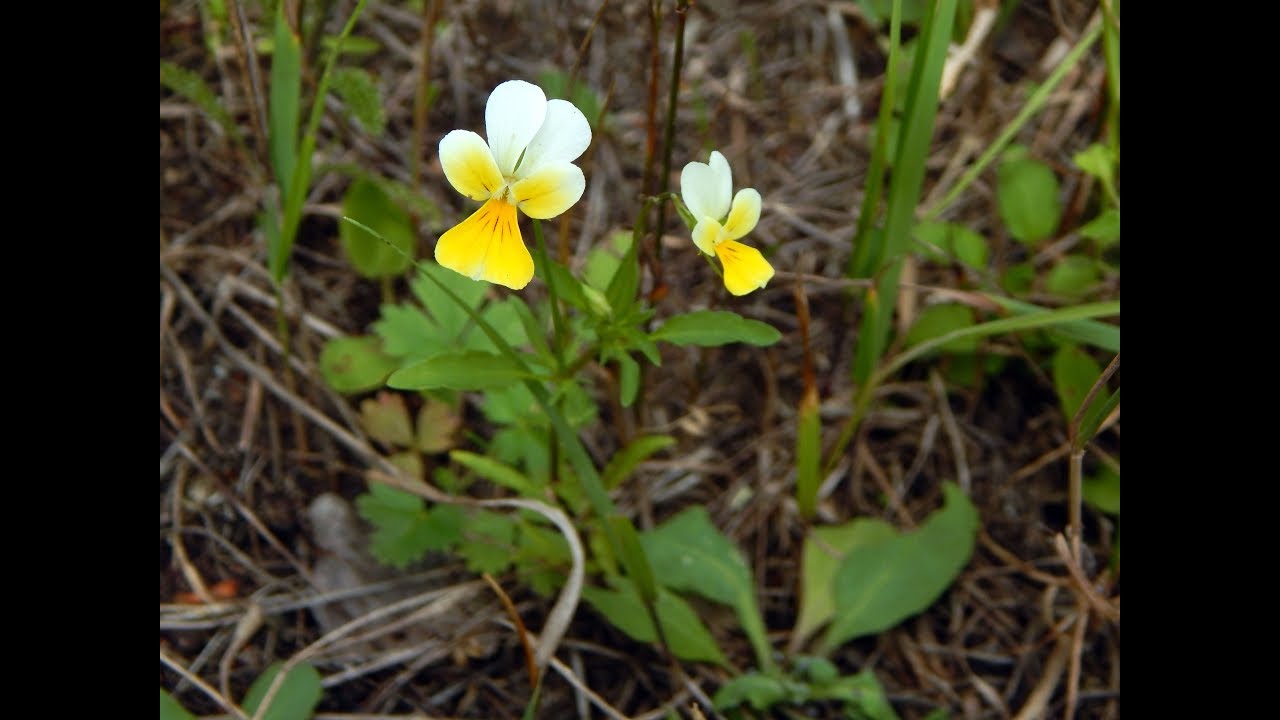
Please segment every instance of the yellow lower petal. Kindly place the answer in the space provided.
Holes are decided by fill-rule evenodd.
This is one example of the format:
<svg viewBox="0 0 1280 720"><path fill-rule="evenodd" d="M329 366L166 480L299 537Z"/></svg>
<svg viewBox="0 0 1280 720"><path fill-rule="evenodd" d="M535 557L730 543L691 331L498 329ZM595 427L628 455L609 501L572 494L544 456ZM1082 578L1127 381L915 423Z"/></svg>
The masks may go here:
<svg viewBox="0 0 1280 720"><path fill-rule="evenodd" d="M774 274L774 270L757 249L732 240L727 240L715 246L715 251L723 266L725 286L731 294L738 296L744 295L756 289L764 287Z"/></svg>
<svg viewBox="0 0 1280 720"><path fill-rule="evenodd" d="M442 235L438 240L435 251L436 261L442 266L476 280L483 280L518 290L523 289L534 275L534 263L520 235L516 207L499 198L492 198L468 218Z"/></svg>

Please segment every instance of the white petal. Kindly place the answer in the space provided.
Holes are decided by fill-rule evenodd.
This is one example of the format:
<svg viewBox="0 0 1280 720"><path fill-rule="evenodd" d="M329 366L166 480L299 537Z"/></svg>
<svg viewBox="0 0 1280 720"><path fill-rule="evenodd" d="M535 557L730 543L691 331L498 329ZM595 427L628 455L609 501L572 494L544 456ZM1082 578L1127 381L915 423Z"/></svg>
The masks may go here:
<svg viewBox="0 0 1280 720"><path fill-rule="evenodd" d="M579 157L590 144L592 136L590 126L582 112L569 102L557 99L548 101L544 121L528 146L518 168L518 176L525 177L536 172L546 165L571 162Z"/></svg>
<svg viewBox="0 0 1280 720"><path fill-rule="evenodd" d="M492 193L502 187L504 182L488 146L480 136L473 132L464 130L453 130L444 136L439 143L439 159L447 180L458 192L474 200L482 201L488 199Z"/></svg>
<svg viewBox="0 0 1280 720"><path fill-rule="evenodd" d="M547 105L545 95L540 88L525 81L513 80L502 83L495 88L488 99L485 115L488 144L503 176L511 174L521 154L543 124Z"/></svg>
<svg viewBox="0 0 1280 720"><path fill-rule="evenodd" d="M758 222L760 216L762 202L760 194L754 188L743 188L735 196L727 219L724 224L724 230L727 237L734 240L739 239L752 231Z"/></svg>
<svg viewBox="0 0 1280 720"><path fill-rule="evenodd" d="M719 196L718 180L712 168L707 164L696 162L689 162L682 170L680 183L682 200L696 219L710 218L717 221L721 220L727 215L730 205L730 196L726 193L721 200Z"/></svg>
<svg viewBox="0 0 1280 720"><path fill-rule="evenodd" d="M730 167L724 156L718 151L712 151L709 162L709 166L713 174L715 185L715 196L718 203L723 203L723 207L728 209L732 192L732 176ZM719 215L716 219L723 219L724 215Z"/></svg>
<svg viewBox="0 0 1280 720"><path fill-rule="evenodd" d="M706 255L713 255L717 241L721 239L722 229L718 221L705 216L698 221L692 232L692 239L696 247Z"/></svg>

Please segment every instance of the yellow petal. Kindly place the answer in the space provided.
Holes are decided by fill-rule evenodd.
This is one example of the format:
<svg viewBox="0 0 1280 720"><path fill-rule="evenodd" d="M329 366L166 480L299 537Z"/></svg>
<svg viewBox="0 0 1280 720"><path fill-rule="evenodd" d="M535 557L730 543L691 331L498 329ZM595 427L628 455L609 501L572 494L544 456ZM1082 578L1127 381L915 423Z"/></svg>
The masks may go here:
<svg viewBox="0 0 1280 720"><path fill-rule="evenodd" d="M720 224L715 220L708 217L700 218L692 232L692 241L699 250L707 255L713 255L716 241L720 239L722 231Z"/></svg>
<svg viewBox="0 0 1280 720"><path fill-rule="evenodd" d="M439 143L439 159L447 180L458 192L474 200L487 200L494 192L502 187L504 181L488 145L474 131L454 130L445 135Z"/></svg>
<svg viewBox="0 0 1280 720"><path fill-rule="evenodd" d="M726 240L715 246L715 251L723 267L725 284L730 293L737 296L744 295L756 289L764 287L774 274L774 270L758 250L733 240Z"/></svg>
<svg viewBox="0 0 1280 720"><path fill-rule="evenodd" d="M534 273L533 260L523 242L519 229L516 208L501 198L492 198L465 220L442 235L438 240L435 251L436 261L442 266L476 280L483 280L519 290L528 284Z"/></svg>
<svg viewBox="0 0 1280 720"><path fill-rule="evenodd" d="M545 164L530 175L514 183L511 188L513 198L524 213L534 218L545 219L557 216L564 212L579 200L585 189L585 178L580 168L568 162Z"/></svg>
<svg viewBox="0 0 1280 720"><path fill-rule="evenodd" d="M760 194L752 188L743 188L735 196L727 219L724 225L724 230L727 238L738 240L753 230L758 222L761 211L762 200Z"/></svg>

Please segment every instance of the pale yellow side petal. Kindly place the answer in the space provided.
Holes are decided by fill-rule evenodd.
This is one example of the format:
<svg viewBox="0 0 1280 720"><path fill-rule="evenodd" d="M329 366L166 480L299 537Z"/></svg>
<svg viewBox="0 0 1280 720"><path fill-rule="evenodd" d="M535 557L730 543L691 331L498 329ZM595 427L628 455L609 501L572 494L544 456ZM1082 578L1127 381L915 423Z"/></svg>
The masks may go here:
<svg viewBox="0 0 1280 720"><path fill-rule="evenodd" d="M520 80L511 80L500 84L493 90L487 102L485 115L488 143L502 175L511 175L520 157L543 123L546 112L547 103L544 92L536 85Z"/></svg>
<svg viewBox="0 0 1280 720"><path fill-rule="evenodd" d="M585 188L585 179L581 169L570 163L565 162L545 165L531 175L518 181L511 186L512 197L523 212L533 218L542 219L552 218L566 211L581 198Z"/></svg>
<svg viewBox="0 0 1280 720"><path fill-rule="evenodd" d="M725 285L731 294L740 296L764 287L774 274L773 268L758 250L732 240L727 240L714 247L722 265Z"/></svg>
<svg viewBox="0 0 1280 720"><path fill-rule="evenodd" d="M715 255L714 248L722 233L722 228L718 222L708 217L704 217L698 221L692 233L692 241L700 251L707 255Z"/></svg>
<svg viewBox="0 0 1280 720"><path fill-rule="evenodd" d="M436 245L435 258L440 265L475 280L484 280L519 290L526 286L534 274L533 261L521 238L515 207L500 198L492 198L465 220L442 235Z"/></svg>
<svg viewBox="0 0 1280 720"><path fill-rule="evenodd" d="M439 143L439 156L442 168L449 183L460 193L474 200L484 201L503 185L503 179L488 145L477 133L464 130L454 130L445 135Z"/></svg>
<svg viewBox="0 0 1280 720"><path fill-rule="evenodd" d="M753 230L757 224L761 213L762 200L760 194L752 188L743 188L734 197L731 210L724 226L725 233L729 239L740 239Z"/></svg>

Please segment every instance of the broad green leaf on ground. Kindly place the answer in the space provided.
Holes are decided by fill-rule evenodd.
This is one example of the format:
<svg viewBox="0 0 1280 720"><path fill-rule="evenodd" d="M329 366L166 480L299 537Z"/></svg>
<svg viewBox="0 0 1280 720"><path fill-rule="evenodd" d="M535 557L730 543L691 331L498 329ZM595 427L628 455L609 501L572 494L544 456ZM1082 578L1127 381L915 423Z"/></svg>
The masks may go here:
<svg viewBox="0 0 1280 720"><path fill-rule="evenodd" d="M805 541L802 554L801 593L801 605L794 632L797 646L833 617L836 609L832 585L839 564L854 547L871 544L897 536L897 532L890 524L877 518L859 518L840 526L815 527Z"/></svg>
<svg viewBox="0 0 1280 720"><path fill-rule="evenodd" d="M655 609L672 652L683 660L727 665L726 659L709 631L689 604L677 595L664 589L659 589ZM583 588L583 598L619 629L638 642L653 643L659 639L639 594L629 579L616 577L613 582L617 589L605 589L589 586Z"/></svg>
<svg viewBox="0 0 1280 720"><path fill-rule="evenodd" d="M288 672L265 713L264 720L306 720L311 717L322 696L322 688L320 675L311 664L301 663ZM276 676L284 667L284 662L276 662L267 668L253 683L244 699L243 708L250 717L256 714Z"/></svg>
<svg viewBox="0 0 1280 720"><path fill-rule="evenodd" d="M381 136L385 129L386 118L379 89L373 78L367 71L357 68L344 67L335 69L332 78L332 87L361 126L373 137Z"/></svg>
<svg viewBox="0 0 1280 720"><path fill-rule="evenodd" d="M1028 294L1031 290L1035 281L1036 273L1034 266L1029 262L1015 263L1007 267L1002 275L1000 284L1010 295L1021 296Z"/></svg>
<svg viewBox="0 0 1280 720"><path fill-rule="evenodd" d="M398 368L398 362L380 349L382 344L378 337L364 336L336 338L327 342L320 356L320 371L328 385L335 390L344 393L358 393L381 387L388 376Z"/></svg>
<svg viewBox="0 0 1280 720"><path fill-rule="evenodd" d="M1098 216L1079 228L1078 232L1084 237L1097 241L1099 247L1104 248L1111 246L1120 239L1120 210L1109 208L1101 212Z"/></svg>
<svg viewBox="0 0 1280 720"><path fill-rule="evenodd" d="M1101 369L1096 361L1088 354L1076 346L1068 344L1060 347L1052 358L1052 374L1055 388L1059 397L1065 418L1069 421L1073 419L1091 388L1101 375ZM1106 395L1101 393L1094 399L1095 404Z"/></svg>
<svg viewBox="0 0 1280 720"><path fill-rule="evenodd" d="M605 487L611 490L616 487L633 472L636 466L652 455L676 443L676 439L668 435L647 435L636 438L612 456L601 475Z"/></svg>
<svg viewBox="0 0 1280 720"><path fill-rule="evenodd" d="M365 399L360 406L361 425L367 434L374 439L387 444L403 448L412 447L414 443L413 432L409 414L402 395L397 393L379 392L376 398Z"/></svg>
<svg viewBox="0 0 1280 720"><path fill-rule="evenodd" d="M422 558L428 551L445 549L460 541L464 518L461 511L454 506L440 505L427 510L421 498L401 490L378 483L371 483L368 493L357 497L356 504L358 513L374 526L370 550L383 563L397 567L403 567Z"/></svg>
<svg viewBox="0 0 1280 720"><path fill-rule="evenodd" d="M826 684L811 684L811 698L816 701L823 700L834 700L846 702L846 717L855 718L859 720L900 720L888 700L884 688L872 670L868 669L853 675L839 677Z"/></svg>
<svg viewBox="0 0 1280 720"><path fill-rule="evenodd" d="M1103 465L1096 474L1084 478L1082 488L1084 500L1106 514L1120 515L1120 474L1109 466Z"/></svg>
<svg viewBox="0 0 1280 720"><path fill-rule="evenodd" d="M348 189L343 200L343 214L379 233L382 237L376 237L364 229L349 222L339 223L339 233L342 245L347 256L360 274L368 278L376 278L399 275L409 267L414 252L416 237L407 212L394 202L374 183L362 179L354 181Z"/></svg>
<svg viewBox="0 0 1280 720"><path fill-rule="evenodd" d="M997 173L997 197L1000 214L1011 235L1024 243L1034 243L1048 238L1056 231L1061 215L1058 180L1049 166L1028 156L1024 147L1010 147Z"/></svg>
<svg viewBox="0 0 1280 720"><path fill-rule="evenodd" d="M746 318L729 311L694 311L672 317L650 335L654 341L664 341L678 345L717 346L735 342L742 342L760 346L769 346L781 339L781 333L766 323Z"/></svg>
<svg viewBox="0 0 1280 720"><path fill-rule="evenodd" d="M1075 299L1085 295L1099 280L1099 272L1096 264L1091 258L1081 255L1069 255L1054 266L1048 275L1045 286L1047 291L1055 295Z"/></svg>
<svg viewBox="0 0 1280 720"><path fill-rule="evenodd" d="M527 374L521 366L509 357L474 351L440 353L408 365L387 377L387 385L396 389L419 390L442 388L457 390L482 390L507 386L526 378Z"/></svg>
<svg viewBox="0 0 1280 720"><path fill-rule="evenodd" d="M855 547L847 554L837 570L834 581L835 616L822 641L822 654L829 655L844 643L855 638L881 632L926 609L945 591L968 562L972 552L979 519L976 509L962 491L951 482L943 485L944 507L933 513L916 529L879 542Z"/></svg>
<svg viewBox="0 0 1280 720"><path fill-rule="evenodd" d="M975 322L973 310L967 305L948 303L926 307L909 330L906 337L906 346L912 346L957 330L972 326ZM978 344L978 337L965 337L941 345L936 352L970 353L976 351Z"/></svg>
<svg viewBox="0 0 1280 720"><path fill-rule="evenodd" d="M179 704L165 689L160 688L160 705L159 720L195 720L194 716Z"/></svg>
<svg viewBox="0 0 1280 720"><path fill-rule="evenodd" d="M505 570L512 563L516 528L514 521L508 516L483 510L475 510L466 521L463 533L463 541L458 547L457 552L466 560L467 568L473 572L495 574Z"/></svg>
<svg viewBox="0 0 1280 720"><path fill-rule="evenodd" d="M654 574L660 584L674 590L689 592L734 607L746 634L751 641L761 667L769 670L773 665L771 651L757 604L750 569L738 548L714 526L704 506L694 506L669 519L660 526L642 535L641 542Z"/></svg>

